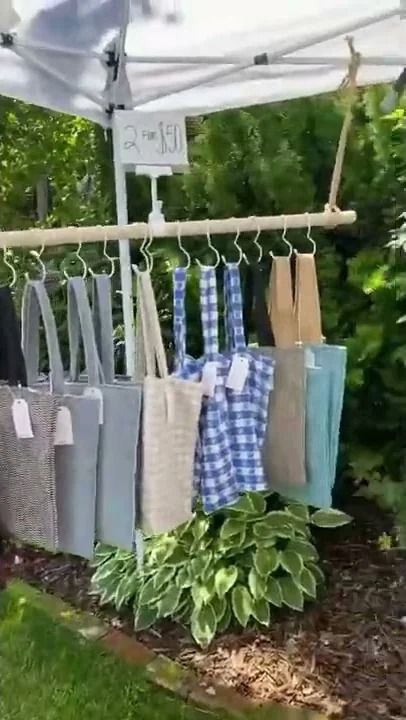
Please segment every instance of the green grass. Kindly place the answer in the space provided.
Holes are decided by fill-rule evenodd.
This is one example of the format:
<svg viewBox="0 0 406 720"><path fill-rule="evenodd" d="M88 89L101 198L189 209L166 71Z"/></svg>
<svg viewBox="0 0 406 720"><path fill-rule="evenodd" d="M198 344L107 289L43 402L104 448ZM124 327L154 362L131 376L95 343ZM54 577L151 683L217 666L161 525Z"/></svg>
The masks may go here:
<svg viewBox="0 0 406 720"><path fill-rule="evenodd" d="M0 594L0 720L220 720L216 716L192 707L158 689L145 678L141 670L103 652L98 644L88 642L54 621L46 614L29 603L6 591Z"/></svg>

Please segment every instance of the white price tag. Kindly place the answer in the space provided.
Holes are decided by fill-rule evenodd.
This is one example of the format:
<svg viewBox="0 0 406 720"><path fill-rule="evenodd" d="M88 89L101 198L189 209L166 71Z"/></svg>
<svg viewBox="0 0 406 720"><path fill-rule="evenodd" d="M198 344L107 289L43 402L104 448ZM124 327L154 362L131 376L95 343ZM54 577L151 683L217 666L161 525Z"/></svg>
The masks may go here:
<svg viewBox="0 0 406 720"><path fill-rule="evenodd" d="M209 361L204 364L202 375L202 379L203 395L210 397L214 397L217 380L217 363L214 361Z"/></svg>
<svg viewBox="0 0 406 720"><path fill-rule="evenodd" d="M28 404L24 399L14 399L12 406L12 414L14 426L17 438L22 439L32 439L34 436L30 416Z"/></svg>
<svg viewBox="0 0 406 720"><path fill-rule="evenodd" d="M119 144L120 159L123 164L180 167L188 165L186 126L185 116L177 113L149 113L121 110L114 113L115 128Z"/></svg>
<svg viewBox="0 0 406 720"><path fill-rule="evenodd" d="M58 410L54 443L55 446L60 445L73 445L74 443L71 412L66 406L61 406Z"/></svg>
<svg viewBox="0 0 406 720"><path fill-rule="evenodd" d="M96 387L87 387L84 391L83 396L93 398L99 401L99 425L103 425L104 420L103 401L103 395L101 389Z"/></svg>
<svg viewBox="0 0 406 720"><path fill-rule="evenodd" d="M226 387L240 393L243 391L248 374L249 368L249 358L238 355L234 355L228 376L226 382Z"/></svg>

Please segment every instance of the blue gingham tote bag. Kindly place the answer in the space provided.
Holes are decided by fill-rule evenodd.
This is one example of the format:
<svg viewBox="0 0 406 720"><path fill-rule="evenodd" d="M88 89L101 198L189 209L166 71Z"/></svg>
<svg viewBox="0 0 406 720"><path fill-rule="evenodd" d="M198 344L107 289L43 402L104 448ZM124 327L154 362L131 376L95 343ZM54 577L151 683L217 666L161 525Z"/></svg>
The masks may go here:
<svg viewBox="0 0 406 720"><path fill-rule="evenodd" d="M227 397L225 385L229 370L229 358L219 352L218 311L216 274L214 267L202 267L200 277L200 299L204 354L202 358L196 359L186 355L186 323L185 300L187 274L185 268L177 268L174 273L174 329L175 351L175 374L183 378L201 381L205 374L205 370L209 365L214 378L209 394L204 394L199 426L199 438L195 460L195 484L200 494L205 512L211 512L234 502L238 499L239 493L232 456Z"/></svg>
<svg viewBox="0 0 406 720"><path fill-rule="evenodd" d="M237 360L243 362L245 381L242 389L237 390L227 387L226 393L229 418L228 423L230 435L233 462L240 492L249 491L260 491L266 489L267 485L263 467L262 452L268 418L269 396L273 386L274 360L267 355L251 351L246 347L243 319L243 307L239 269L237 264L227 264L224 269L225 322L226 328L227 347L230 354L230 365Z"/></svg>

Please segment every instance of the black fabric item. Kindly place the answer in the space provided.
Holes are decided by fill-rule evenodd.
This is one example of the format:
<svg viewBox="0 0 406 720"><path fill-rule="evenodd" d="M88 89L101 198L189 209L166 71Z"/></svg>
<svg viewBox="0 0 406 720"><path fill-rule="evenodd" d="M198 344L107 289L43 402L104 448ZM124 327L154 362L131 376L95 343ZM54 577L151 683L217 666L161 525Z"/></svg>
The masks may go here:
<svg viewBox="0 0 406 720"><path fill-rule="evenodd" d="M5 381L12 385L16 386L20 384L23 386L27 386L27 380L25 363L21 346L21 340L20 327L11 291L8 287L0 287L0 380Z"/></svg>
<svg viewBox="0 0 406 720"><path fill-rule="evenodd" d="M249 342L250 329L254 329L259 347L274 347L275 343L267 308L266 300L267 282L269 275L269 269L268 265L263 264L259 265L247 266L245 270L243 290L244 296L244 322L246 338L246 342Z"/></svg>

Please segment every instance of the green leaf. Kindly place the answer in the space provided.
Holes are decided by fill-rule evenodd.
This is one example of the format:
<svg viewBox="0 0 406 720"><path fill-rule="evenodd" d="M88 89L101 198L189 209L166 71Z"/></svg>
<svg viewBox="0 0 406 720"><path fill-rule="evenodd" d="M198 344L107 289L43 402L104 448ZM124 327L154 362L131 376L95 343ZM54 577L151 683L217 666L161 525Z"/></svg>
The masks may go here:
<svg viewBox="0 0 406 720"><path fill-rule="evenodd" d="M252 614L255 619L261 624L269 627L270 623L270 612L269 603L264 599L256 599L253 603L252 610Z"/></svg>
<svg viewBox="0 0 406 720"><path fill-rule="evenodd" d="M317 589L316 580L314 576L308 568L304 567L300 575L297 579L301 588L302 588L307 595L315 599L317 594Z"/></svg>
<svg viewBox="0 0 406 720"><path fill-rule="evenodd" d="M304 565L303 560L301 556L295 552L291 550L287 550L279 552L279 562L281 566L289 573L294 576L299 576L302 570Z"/></svg>
<svg viewBox="0 0 406 720"><path fill-rule="evenodd" d="M252 613L253 601L251 596L247 588L239 584L238 586L234 587L232 593L232 606L233 612L240 625L245 628Z"/></svg>
<svg viewBox="0 0 406 720"><path fill-rule="evenodd" d="M158 618L158 608L155 606L139 606L136 611L135 614L134 628L136 632L148 629L150 627L155 623Z"/></svg>
<svg viewBox="0 0 406 720"><path fill-rule="evenodd" d="M158 603L158 613L159 617L163 618L171 616L175 614L180 602L182 590L175 585L177 584L172 584L161 597Z"/></svg>
<svg viewBox="0 0 406 720"><path fill-rule="evenodd" d="M99 566L95 574L93 576L91 581L95 584L100 584L107 580L111 576L117 574L117 571L119 571L119 566L115 555Z"/></svg>
<svg viewBox="0 0 406 720"><path fill-rule="evenodd" d="M196 642L203 648L207 648L210 644L216 632L217 623L215 613L213 607L209 604L193 612L191 620L191 632Z"/></svg>
<svg viewBox="0 0 406 720"><path fill-rule="evenodd" d="M321 584L321 585L325 583L325 577L323 572L319 566L314 563L308 562L307 561L306 566L310 571L315 578L317 584Z"/></svg>
<svg viewBox="0 0 406 720"><path fill-rule="evenodd" d="M245 521L241 519L237 518L227 518L221 528L220 533L220 537L223 539L227 539L245 532L246 526Z"/></svg>
<svg viewBox="0 0 406 720"><path fill-rule="evenodd" d="M210 524L208 518L198 517L192 522L192 531L194 539L197 542L203 538L203 537L208 531Z"/></svg>
<svg viewBox="0 0 406 720"><path fill-rule="evenodd" d="M255 599L259 599L263 598L265 593L266 587L266 581L257 571L255 567L252 567L249 573L248 580L249 587L252 595Z"/></svg>
<svg viewBox="0 0 406 720"><path fill-rule="evenodd" d="M217 633L221 633L225 632L228 628L231 622L232 618L232 613L231 608L228 602L226 604L226 609L224 614L221 620L219 622L218 620L217 629Z"/></svg>
<svg viewBox="0 0 406 720"><path fill-rule="evenodd" d="M266 510L266 501L265 497L261 494L257 492L250 491L246 493L247 497L252 503L255 508L256 513L259 515L263 515Z"/></svg>
<svg viewBox="0 0 406 720"><path fill-rule="evenodd" d="M347 514L335 509L328 510L318 510L311 515L311 523L316 526L322 528L335 528L343 526L351 522L352 518Z"/></svg>
<svg viewBox="0 0 406 720"><path fill-rule="evenodd" d="M158 591L162 591L162 587L169 583L175 575L176 571L176 568L172 566L165 566L160 568L157 572L154 577L154 581L155 587Z"/></svg>
<svg viewBox="0 0 406 720"><path fill-rule="evenodd" d="M240 513L243 515L258 515L257 504L251 494L245 493L247 494L242 495L239 499L234 505L230 506L229 511L232 511L234 515L234 513Z"/></svg>
<svg viewBox="0 0 406 720"><path fill-rule="evenodd" d="M257 571L261 576L266 577L271 573L275 571L279 564L279 556L277 551L273 547L267 548L262 548L258 549L254 557L254 564Z"/></svg>
<svg viewBox="0 0 406 720"><path fill-rule="evenodd" d="M142 585L140 593L138 600L138 604L142 606L155 602L158 598L159 591L156 587L155 582L155 577L152 577Z"/></svg>
<svg viewBox="0 0 406 720"><path fill-rule="evenodd" d="M269 527L271 526L262 520L258 522L253 526L253 533L255 537L259 540L266 540L271 538L274 539L276 534L275 528Z"/></svg>
<svg viewBox="0 0 406 720"><path fill-rule="evenodd" d="M199 609L203 606L209 603L214 594L214 586L212 587L213 583L209 584L196 581L191 585L191 592L194 604L196 609Z"/></svg>
<svg viewBox="0 0 406 720"><path fill-rule="evenodd" d="M193 580L190 574L188 566L183 566L178 570L175 581L177 586L182 589L189 588L193 585Z"/></svg>
<svg viewBox="0 0 406 720"><path fill-rule="evenodd" d="M296 553L301 556L305 563L307 561L317 560L319 556L317 550L313 544L304 540L296 539L289 542L287 546L287 549Z"/></svg>
<svg viewBox="0 0 406 720"><path fill-rule="evenodd" d="M202 554L198 557L193 559L191 562L191 573L192 577L197 578L203 575L212 562L212 556L213 558L211 551L206 553Z"/></svg>
<svg viewBox="0 0 406 720"><path fill-rule="evenodd" d="M283 603L294 610L301 611L303 610L304 604L303 594L301 590L293 580L290 576L285 578L279 578L279 582L282 594Z"/></svg>
<svg viewBox="0 0 406 720"><path fill-rule="evenodd" d="M177 545L173 551L166 560L166 564L172 566L178 566L184 564L189 558L188 554L185 549L181 545Z"/></svg>
<svg viewBox="0 0 406 720"><path fill-rule="evenodd" d="M130 599L136 592L137 587L137 583L138 571L136 571L131 574L123 576L117 585L115 596L115 605L117 610L120 610Z"/></svg>
<svg viewBox="0 0 406 720"><path fill-rule="evenodd" d="M226 567L221 568L216 572L214 582L216 595L220 598L223 598L229 591L234 585L237 579L238 575L238 569L234 566Z"/></svg>
<svg viewBox="0 0 406 720"><path fill-rule="evenodd" d="M294 503L295 504L287 504L286 511L294 516L307 523L310 521L310 514L308 506Z"/></svg>
<svg viewBox="0 0 406 720"><path fill-rule="evenodd" d="M281 607L283 603L282 591L278 579L272 577L268 579L266 588L265 593L265 599L272 604L278 607Z"/></svg>
<svg viewBox="0 0 406 720"><path fill-rule="evenodd" d="M213 608L215 613L217 622L221 621L227 609L227 605L228 605L227 601L225 597L221 598L215 596L211 599L210 604Z"/></svg>

